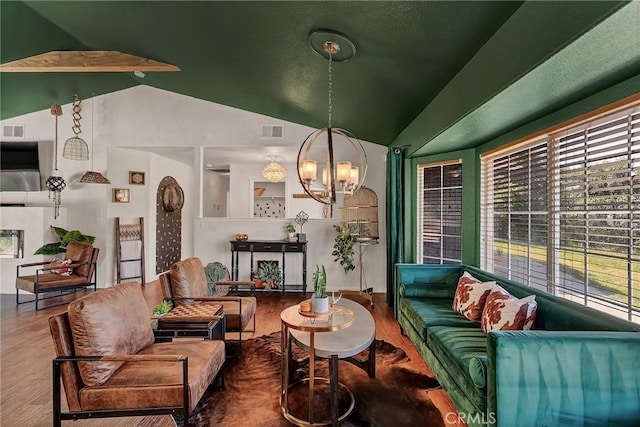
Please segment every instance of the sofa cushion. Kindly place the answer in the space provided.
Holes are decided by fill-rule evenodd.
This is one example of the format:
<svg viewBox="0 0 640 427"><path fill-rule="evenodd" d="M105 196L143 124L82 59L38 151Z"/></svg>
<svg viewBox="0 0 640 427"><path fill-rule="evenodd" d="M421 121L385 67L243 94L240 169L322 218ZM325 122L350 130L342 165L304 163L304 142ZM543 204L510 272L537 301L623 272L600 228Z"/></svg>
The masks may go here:
<svg viewBox="0 0 640 427"><path fill-rule="evenodd" d="M496 286L491 292L487 298L483 311L481 323L482 330L486 333L498 330L531 330L536 317L537 305L535 299L535 295L530 295L520 299L515 298L500 286Z"/></svg>
<svg viewBox="0 0 640 427"><path fill-rule="evenodd" d="M114 286L88 295L71 302L68 307L69 320L74 340L76 355L81 356L126 355L136 354L142 349L155 341L149 317L149 309L145 301L139 284L131 282ZM79 362L81 376L85 385L96 386L105 383L114 372L121 366L123 362Z"/></svg>
<svg viewBox="0 0 640 427"><path fill-rule="evenodd" d="M208 290L206 278L201 260L195 256L175 263L170 267L171 287L172 296L175 298L195 298L208 296ZM193 300L178 300L175 304L193 303Z"/></svg>
<svg viewBox="0 0 640 427"><path fill-rule="evenodd" d="M153 363L143 362L126 362L100 387L84 387L79 394L83 410L111 409L127 409L151 407L182 406L182 363L174 362L154 361ZM225 362L225 346L223 341L215 340L194 341L188 340L174 340L173 342L154 344L143 349L137 354L148 355L183 355L188 357L189 407L192 411Z"/></svg>
<svg viewBox="0 0 640 427"><path fill-rule="evenodd" d="M496 281L485 282L481 282L470 274L465 271L458 282L452 306L453 310L463 315L473 321L480 321L483 309L486 299L490 292L496 285Z"/></svg>
<svg viewBox="0 0 640 427"><path fill-rule="evenodd" d="M427 339L427 345L431 349L442 365L448 367L448 372L461 390L475 407L484 410L487 404L486 390L476 386L469 372L470 359L474 357L486 356L486 342L487 336L478 328L471 328L444 326L437 326L429 329L429 335Z"/></svg>
<svg viewBox="0 0 640 427"><path fill-rule="evenodd" d="M428 329L433 326L459 326L469 328L480 328L479 324L469 320L460 314L452 311L450 300L440 299L410 298L402 298L399 303L401 312L410 322L416 330L420 333L422 338L426 340Z"/></svg>

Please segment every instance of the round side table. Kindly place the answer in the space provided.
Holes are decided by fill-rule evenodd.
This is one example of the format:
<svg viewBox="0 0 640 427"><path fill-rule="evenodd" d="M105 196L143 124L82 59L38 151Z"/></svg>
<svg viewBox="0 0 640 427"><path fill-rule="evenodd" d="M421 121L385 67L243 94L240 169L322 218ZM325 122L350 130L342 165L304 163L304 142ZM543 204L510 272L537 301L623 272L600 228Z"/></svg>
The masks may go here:
<svg viewBox="0 0 640 427"><path fill-rule="evenodd" d="M282 351L281 378L281 389L280 404L283 415L287 420L299 426L310 426L327 425L327 423L314 423L314 411L315 371L314 367L315 355L315 333L337 331L351 326L354 322L356 317L353 311L341 305L332 305L330 314L321 314L314 317L303 316L299 311L299 304L284 309L281 313L281 347ZM304 420L293 416L289 411L288 403L289 383L289 353L291 349L290 329L309 332L309 351L308 406L308 419Z"/></svg>

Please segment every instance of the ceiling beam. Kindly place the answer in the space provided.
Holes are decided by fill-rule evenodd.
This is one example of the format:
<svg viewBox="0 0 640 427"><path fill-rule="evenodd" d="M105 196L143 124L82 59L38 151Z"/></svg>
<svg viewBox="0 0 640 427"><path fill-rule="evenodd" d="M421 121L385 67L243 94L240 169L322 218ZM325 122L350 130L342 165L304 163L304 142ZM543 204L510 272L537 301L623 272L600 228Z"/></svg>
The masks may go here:
<svg viewBox="0 0 640 427"><path fill-rule="evenodd" d="M136 71L151 72L181 71L177 66L137 56L116 51L52 51L46 53L10 62L0 65L0 72L132 72Z"/></svg>

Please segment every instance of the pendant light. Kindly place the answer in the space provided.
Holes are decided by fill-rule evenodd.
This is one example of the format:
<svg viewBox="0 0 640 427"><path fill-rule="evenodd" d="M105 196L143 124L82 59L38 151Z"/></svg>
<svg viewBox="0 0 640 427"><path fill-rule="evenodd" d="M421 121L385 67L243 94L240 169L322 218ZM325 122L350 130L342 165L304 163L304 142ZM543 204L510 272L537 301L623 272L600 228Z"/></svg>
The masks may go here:
<svg viewBox="0 0 640 427"><path fill-rule="evenodd" d="M58 117L62 115L62 108L58 103L51 106L51 114L55 116L55 129L54 152L54 168L51 172L50 177L46 180L45 184L49 191L49 198L51 199L53 192L54 210L54 220L59 216L59 209L61 202L61 192L66 187L66 183L63 178L62 172L57 169L57 155L58 133Z"/></svg>
<svg viewBox="0 0 640 427"><path fill-rule="evenodd" d="M266 157L270 162L266 167L262 169L262 176L271 182L276 183L281 181L285 178L288 173L286 169L277 162L282 160L283 156L271 155Z"/></svg>
<svg viewBox="0 0 640 427"><path fill-rule="evenodd" d="M106 184L111 184L110 180L104 176L99 172L92 171L88 171L81 177L80 182L83 183ZM92 111L91 124L92 124L91 131L92 132L91 139L91 149L93 153L91 160L92 166L91 164L93 170L93 160L95 156L95 152L93 151L94 131L94 115L95 93L92 96Z"/></svg>
<svg viewBox="0 0 640 427"><path fill-rule="evenodd" d="M85 161L89 160L89 151L87 143L81 138L79 136L81 129L80 121L82 117L80 113L81 109L80 105L81 102L77 94L74 97L72 111L73 123L72 130L75 136L68 139L65 143L63 150L63 157L70 160L80 160Z"/></svg>
<svg viewBox="0 0 640 427"><path fill-rule="evenodd" d="M337 201L337 194L342 194L345 198L350 196L364 184L367 168L366 154L362 145L351 133L343 129L332 127L332 83L332 63L347 61L355 56L356 49L354 43L344 35L336 32L323 30L312 32L309 36L309 42L314 52L328 60L328 122L327 127L314 131L303 142L298 154L297 163L298 177L306 193L315 200L326 205L334 205ZM322 179L316 184L320 169L322 174Z"/></svg>

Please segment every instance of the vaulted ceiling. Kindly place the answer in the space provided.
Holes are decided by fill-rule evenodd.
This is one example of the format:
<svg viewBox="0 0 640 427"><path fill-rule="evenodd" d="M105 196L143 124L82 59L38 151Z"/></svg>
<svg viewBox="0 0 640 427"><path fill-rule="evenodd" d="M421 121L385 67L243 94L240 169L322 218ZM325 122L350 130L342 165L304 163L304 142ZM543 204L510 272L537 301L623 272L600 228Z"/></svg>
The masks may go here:
<svg viewBox="0 0 640 427"><path fill-rule="evenodd" d="M385 145L408 145L414 155L472 147L512 128L640 73L640 49L624 49L623 55L606 45L621 39L632 45L638 36L638 6L624 2L523 2L507 1L343 2L303 1L291 2L127 1L1 1L0 62L4 63L54 50L115 50L177 65L181 72L149 73L142 79L130 73L0 73L0 115L3 119L47 108L53 103L68 103L76 93L85 98L143 84L314 127L327 125L327 62L309 48L308 34L317 29L330 29L347 35L356 43L356 57L333 66L333 126L344 127L362 139ZM625 12L607 36L594 34L607 18L621 10ZM585 51L596 63L597 71L583 76L578 63L583 60ZM586 46L576 43L588 36L596 39ZM563 75L569 68L575 75ZM631 22L624 21L631 12Z"/></svg>

